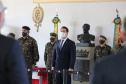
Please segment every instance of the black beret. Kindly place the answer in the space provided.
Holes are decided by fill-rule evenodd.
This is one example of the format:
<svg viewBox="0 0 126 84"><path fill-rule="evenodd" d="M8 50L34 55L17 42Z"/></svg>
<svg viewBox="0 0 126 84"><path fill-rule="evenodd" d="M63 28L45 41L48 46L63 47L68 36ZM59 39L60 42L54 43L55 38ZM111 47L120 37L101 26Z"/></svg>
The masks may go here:
<svg viewBox="0 0 126 84"><path fill-rule="evenodd" d="M30 30L31 29L27 26L23 26L22 29Z"/></svg>
<svg viewBox="0 0 126 84"><path fill-rule="evenodd" d="M55 33L50 33L50 36L55 36L56 38L57 34Z"/></svg>
<svg viewBox="0 0 126 84"><path fill-rule="evenodd" d="M107 38L105 36L101 35L99 36L103 38L106 40Z"/></svg>

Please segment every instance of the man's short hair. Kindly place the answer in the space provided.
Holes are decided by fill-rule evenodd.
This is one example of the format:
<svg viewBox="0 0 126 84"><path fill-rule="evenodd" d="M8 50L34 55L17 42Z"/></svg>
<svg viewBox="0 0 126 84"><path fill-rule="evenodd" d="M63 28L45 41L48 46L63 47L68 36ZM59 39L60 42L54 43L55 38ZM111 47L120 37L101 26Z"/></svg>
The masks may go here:
<svg viewBox="0 0 126 84"><path fill-rule="evenodd" d="M66 26L62 26L61 30L62 28L66 29L66 32L69 32L69 30Z"/></svg>

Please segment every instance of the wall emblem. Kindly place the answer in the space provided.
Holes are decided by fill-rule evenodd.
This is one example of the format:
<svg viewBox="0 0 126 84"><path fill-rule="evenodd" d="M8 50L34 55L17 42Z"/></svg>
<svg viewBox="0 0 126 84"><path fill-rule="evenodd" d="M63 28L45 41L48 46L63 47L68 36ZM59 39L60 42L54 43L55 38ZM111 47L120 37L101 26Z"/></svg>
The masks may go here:
<svg viewBox="0 0 126 84"><path fill-rule="evenodd" d="M37 33L39 30L40 25L41 27L41 23L42 21L44 16L44 12L42 8L43 7L40 7L39 3L38 6L34 8L33 13L33 19L35 23L35 25L37 28Z"/></svg>

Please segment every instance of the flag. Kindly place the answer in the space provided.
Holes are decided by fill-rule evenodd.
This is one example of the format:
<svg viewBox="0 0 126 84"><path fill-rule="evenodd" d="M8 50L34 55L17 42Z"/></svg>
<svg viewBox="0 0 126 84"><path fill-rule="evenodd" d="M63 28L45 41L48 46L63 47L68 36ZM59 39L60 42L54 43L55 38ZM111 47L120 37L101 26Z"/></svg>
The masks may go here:
<svg viewBox="0 0 126 84"><path fill-rule="evenodd" d="M54 31L57 35L57 41L58 39L58 23L62 23L61 22L60 20L57 16L53 18L52 23L54 23Z"/></svg>
<svg viewBox="0 0 126 84"><path fill-rule="evenodd" d="M119 40L121 31L122 26L122 22L120 16L119 18L117 13L117 17L114 19L113 23L115 24L114 33L113 43L113 47L118 44L120 43L120 38Z"/></svg>

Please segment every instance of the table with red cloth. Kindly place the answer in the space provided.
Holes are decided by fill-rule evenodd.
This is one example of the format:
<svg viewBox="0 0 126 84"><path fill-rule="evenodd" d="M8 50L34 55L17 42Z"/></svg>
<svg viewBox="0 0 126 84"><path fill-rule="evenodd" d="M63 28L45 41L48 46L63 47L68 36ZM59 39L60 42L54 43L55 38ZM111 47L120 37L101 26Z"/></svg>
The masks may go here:
<svg viewBox="0 0 126 84"><path fill-rule="evenodd" d="M42 80L42 84L47 84L47 73L45 72L38 72L38 76L40 76L40 79L32 79L32 84L40 84L41 79L40 81L41 78ZM39 70L38 69L42 70L46 70L46 68L44 67L38 67L33 69Z"/></svg>

